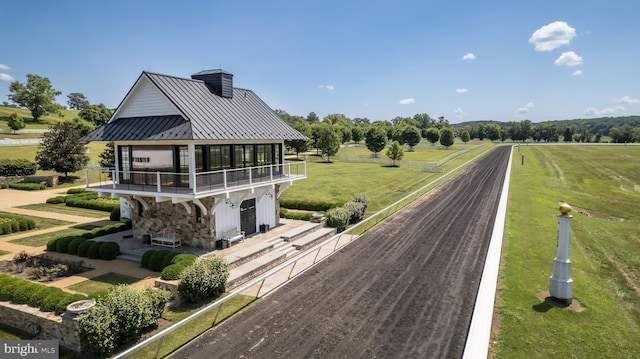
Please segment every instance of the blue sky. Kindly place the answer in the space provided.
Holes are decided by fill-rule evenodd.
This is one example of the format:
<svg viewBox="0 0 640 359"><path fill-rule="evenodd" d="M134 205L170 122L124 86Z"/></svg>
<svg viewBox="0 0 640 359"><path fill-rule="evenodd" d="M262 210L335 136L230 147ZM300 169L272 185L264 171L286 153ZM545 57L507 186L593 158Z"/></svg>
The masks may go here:
<svg viewBox="0 0 640 359"><path fill-rule="evenodd" d="M26 1L0 0L0 101L6 101L10 80L25 82L29 72L50 78L54 88L64 93L56 100L64 105L70 92L83 92L91 103L102 103L115 109L143 70L184 77L205 69L222 68L234 74L234 86L252 89L273 109L281 109L295 115L342 113L351 118L366 117L373 121L424 113L436 118L442 115L452 123L478 120L515 121L526 119L540 121L640 114L640 48L638 44L640 33L640 2L634 0L452 1L332 1L63 1Z"/></svg>

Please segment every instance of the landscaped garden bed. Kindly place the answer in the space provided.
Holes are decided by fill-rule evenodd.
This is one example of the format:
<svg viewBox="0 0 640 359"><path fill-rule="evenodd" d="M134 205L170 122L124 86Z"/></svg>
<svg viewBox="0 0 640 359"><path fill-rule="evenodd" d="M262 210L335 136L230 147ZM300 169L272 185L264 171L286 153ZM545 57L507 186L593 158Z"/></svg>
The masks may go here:
<svg viewBox="0 0 640 359"><path fill-rule="evenodd" d="M92 270L90 267L83 266L83 261L66 261L56 260L49 256L44 254L32 256L23 251L15 255L12 260L8 260L0 261L0 273L6 274L20 278L38 282L44 282L53 281L65 277Z"/></svg>

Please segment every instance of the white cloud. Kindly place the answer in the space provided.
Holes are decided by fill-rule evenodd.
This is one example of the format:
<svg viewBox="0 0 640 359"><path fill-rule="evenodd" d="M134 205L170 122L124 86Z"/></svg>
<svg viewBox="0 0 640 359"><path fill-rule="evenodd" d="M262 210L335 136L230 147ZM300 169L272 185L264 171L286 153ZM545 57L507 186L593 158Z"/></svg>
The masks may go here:
<svg viewBox="0 0 640 359"><path fill-rule="evenodd" d="M399 101L399 104L404 105L412 104L415 103L415 99L413 98L406 98L408 99L403 99Z"/></svg>
<svg viewBox="0 0 640 359"><path fill-rule="evenodd" d="M458 93L463 94L468 92L468 89L464 88L459 88L461 89L456 89L455 92Z"/></svg>
<svg viewBox="0 0 640 359"><path fill-rule="evenodd" d="M533 33L528 42L535 45L535 51L550 51L563 45L567 45L576 34L575 29L570 26L565 22L561 21L556 21L540 28Z"/></svg>
<svg viewBox="0 0 640 359"><path fill-rule="evenodd" d="M0 64L0 70L5 71L10 70L12 69L8 66L3 64Z"/></svg>
<svg viewBox="0 0 640 359"><path fill-rule="evenodd" d="M15 80L11 75L4 73L0 73L0 81L15 81Z"/></svg>
<svg viewBox="0 0 640 359"><path fill-rule="evenodd" d="M560 66L575 66L583 64L583 60L581 56L577 55L575 52L571 51L567 52L565 52L561 54L559 58L555 60L554 64Z"/></svg>
<svg viewBox="0 0 640 359"><path fill-rule="evenodd" d="M613 108L604 108L600 110L594 107L588 108L584 111L585 114L590 115L599 116L612 114L619 111L623 111L626 109L625 108L621 106L617 106Z"/></svg>
<svg viewBox="0 0 640 359"><path fill-rule="evenodd" d="M534 103L530 102L525 105L517 110L516 112L519 114L525 114L530 112L534 107Z"/></svg>
<svg viewBox="0 0 640 359"><path fill-rule="evenodd" d="M573 74L574 76L578 76L583 74L583 71L581 70L576 70Z"/></svg>
<svg viewBox="0 0 640 359"><path fill-rule="evenodd" d="M625 103L627 104L640 103L640 99L635 99L628 96L624 96L619 99L614 99L611 101L618 103Z"/></svg>
<svg viewBox="0 0 640 359"><path fill-rule="evenodd" d="M332 85L318 85L318 88L330 90L334 90L336 88Z"/></svg>
<svg viewBox="0 0 640 359"><path fill-rule="evenodd" d="M459 106L458 108L454 110L455 115L457 119L462 119L466 114Z"/></svg>
<svg viewBox="0 0 640 359"><path fill-rule="evenodd" d="M472 53L468 53L464 55L461 59L462 60L473 60L477 57Z"/></svg>

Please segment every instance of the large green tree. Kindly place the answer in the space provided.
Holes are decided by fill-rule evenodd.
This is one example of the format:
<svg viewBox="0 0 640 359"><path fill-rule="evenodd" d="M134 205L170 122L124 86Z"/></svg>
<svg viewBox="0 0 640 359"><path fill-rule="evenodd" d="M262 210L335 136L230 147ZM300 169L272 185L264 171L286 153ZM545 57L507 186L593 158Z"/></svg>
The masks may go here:
<svg viewBox="0 0 640 359"><path fill-rule="evenodd" d="M413 126L405 126L402 130L401 136L404 143L409 144L409 151L412 152L414 146L420 143L421 139L420 131L417 127Z"/></svg>
<svg viewBox="0 0 640 359"><path fill-rule="evenodd" d="M299 155L299 153L308 151L309 147L309 139L305 140L297 140L285 141L286 145L292 148L296 151L296 159ZM311 137L311 126L306 122L294 122L291 126L299 132L307 137Z"/></svg>
<svg viewBox="0 0 640 359"><path fill-rule="evenodd" d="M44 134L35 159L40 169L47 170L54 170L59 173L64 173L65 177L71 172L75 172L85 167L89 159L86 153L85 143L80 141L80 132L75 128L71 122L59 122L50 128L50 130Z"/></svg>
<svg viewBox="0 0 640 359"><path fill-rule="evenodd" d="M404 151L398 141L393 141L390 145L386 152L386 156L392 160L392 166L396 168L396 161L400 161L403 157L404 155Z"/></svg>
<svg viewBox="0 0 640 359"><path fill-rule="evenodd" d="M78 116L86 121L93 123L97 128L107 123L111 116L114 110L108 109L103 103L96 105L86 105L78 114Z"/></svg>
<svg viewBox="0 0 640 359"><path fill-rule="evenodd" d="M384 126L370 126L366 132L365 137L365 142L367 149L376 154L384 149L386 145L387 139L386 131Z"/></svg>
<svg viewBox="0 0 640 359"><path fill-rule="evenodd" d="M322 155L327 157L327 162L331 162L330 158L336 154L339 150L341 141L341 137L338 133L334 127L328 124L323 124L319 126L318 133L318 138L316 146L322 153Z"/></svg>
<svg viewBox="0 0 640 359"><path fill-rule="evenodd" d="M469 132L465 129L464 129L460 131L460 137L462 142L466 144L466 143L470 141L470 136Z"/></svg>
<svg viewBox="0 0 640 359"><path fill-rule="evenodd" d="M43 116L52 112L58 112L63 108L59 104L55 103L55 98L61 94L61 92L53 89L50 81L48 78L33 74L27 74L27 81L24 85L18 81L12 82L9 87L10 94L8 96L9 100L22 107L27 108L31 112L33 119L37 122Z"/></svg>
<svg viewBox="0 0 640 359"><path fill-rule="evenodd" d="M436 143L440 138L440 130L435 127L431 127L426 130L426 137L427 141L431 143L432 145Z"/></svg>
<svg viewBox="0 0 640 359"><path fill-rule="evenodd" d="M447 147L447 148L454 144L455 136L453 129L449 127L444 127L441 129L440 136L440 144L443 146Z"/></svg>
<svg viewBox="0 0 640 359"><path fill-rule="evenodd" d="M90 104L85 95L81 93L75 92L71 93L66 97L68 98L67 103L69 109L73 109L80 110L84 108L86 106L90 105Z"/></svg>

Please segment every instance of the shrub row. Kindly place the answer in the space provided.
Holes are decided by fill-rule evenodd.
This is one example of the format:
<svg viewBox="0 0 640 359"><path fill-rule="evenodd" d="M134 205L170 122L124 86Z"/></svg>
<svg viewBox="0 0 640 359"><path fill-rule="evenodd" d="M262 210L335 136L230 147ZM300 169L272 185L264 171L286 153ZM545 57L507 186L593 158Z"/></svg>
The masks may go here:
<svg viewBox="0 0 640 359"><path fill-rule="evenodd" d="M46 200L46 203L53 204L57 204L66 203L68 198L72 198L86 200L97 199L98 197L97 192L87 191L83 189L79 188L72 188L67 191L68 196L60 196L52 197Z"/></svg>
<svg viewBox="0 0 640 359"><path fill-rule="evenodd" d="M302 220L307 221L311 219L313 215L313 213L305 212L300 212L290 211L285 208L280 207L280 218L293 219L298 220Z"/></svg>
<svg viewBox="0 0 640 359"><path fill-rule="evenodd" d="M293 209L313 211L326 211L330 209L342 206L342 203L329 202L308 200L298 200L294 199L290 200L284 200L280 199L280 206L289 209Z"/></svg>
<svg viewBox="0 0 640 359"><path fill-rule="evenodd" d="M6 216L2 215L4 216L0 216L0 235L14 233L34 229L36 225L34 220L17 216Z"/></svg>
<svg viewBox="0 0 640 359"><path fill-rule="evenodd" d="M225 290L227 280L229 276L229 271L228 266L223 257L216 256L207 258L199 258L182 272L182 277L178 287L179 293L191 302L198 302L206 298L220 296Z"/></svg>
<svg viewBox="0 0 640 359"><path fill-rule="evenodd" d="M362 194L356 194L352 202L348 202L344 206L330 209L326 212L327 222L328 226L336 228L338 232L344 231L349 224L354 224L362 220L368 206L368 199L366 195Z"/></svg>
<svg viewBox="0 0 640 359"><path fill-rule="evenodd" d="M64 237L60 237L50 241L47 244L47 250L52 251L71 254L91 259L114 260L120 253L120 248L118 242L108 241L99 242L89 240L85 238L77 236L66 236Z"/></svg>
<svg viewBox="0 0 640 359"><path fill-rule="evenodd" d="M68 206L81 208L92 209L101 211L112 212L114 209L119 208L119 201L111 199L100 198L92 199L86 199L83 197L79 197L75 196L67 196L65 203Z"/></svg>
<svg viewBox="0 0 640 359"><path fill-rule="evenodd" d="M25 304L35 308L39 308L42 312L54 312L57 314L65 313L67 305L75 301L87 299L85 295L67 293L56 287L51 287L8 275L0 274L0 301L11 301L17 304Z"/></svg>
<svg viewBox="0 0 640 359"><path fill-rule="evenodd" d="M30 176L35 174L37 169L36 163L32 162L27 159L0 159L0 176L8 177L17 176Z"/></svg>
<svg viewBox="0 0 640 359"><path fill-rule="evenodd" d="M186 255L182 255L178 252L170 250L151 250L147 250L143 255L141 259L141 267L157 272L161 272L167 267L172 264L176 264L178 260L179 261L186 264L185 267L187 266L187 261L184 256L190 257ZM189 261L195 261L195 258L193 259ZM178 257L177 261L173 260Z"/></svg>
<svg viewBox="0 0 640 359"><path fill-rule="evenodd" d="M97 305L90 310L79 315L80 331L81 336L87 343L90 350L101 357L109 355L116 345L125 343L133 339L145 328L156 325L164 310L170 295L167 291L150 288L142 290L124 285L117 285L104 297L99 299Z"/></svg>
<svg viewBox="0 0 640 359"><path fill-rule="evenodd" d="M8 187L13 189L20 190L32 191L43 190L47 188L46 184L42 183L20 182L14 182L12 183L7 183Z"/></svg>

